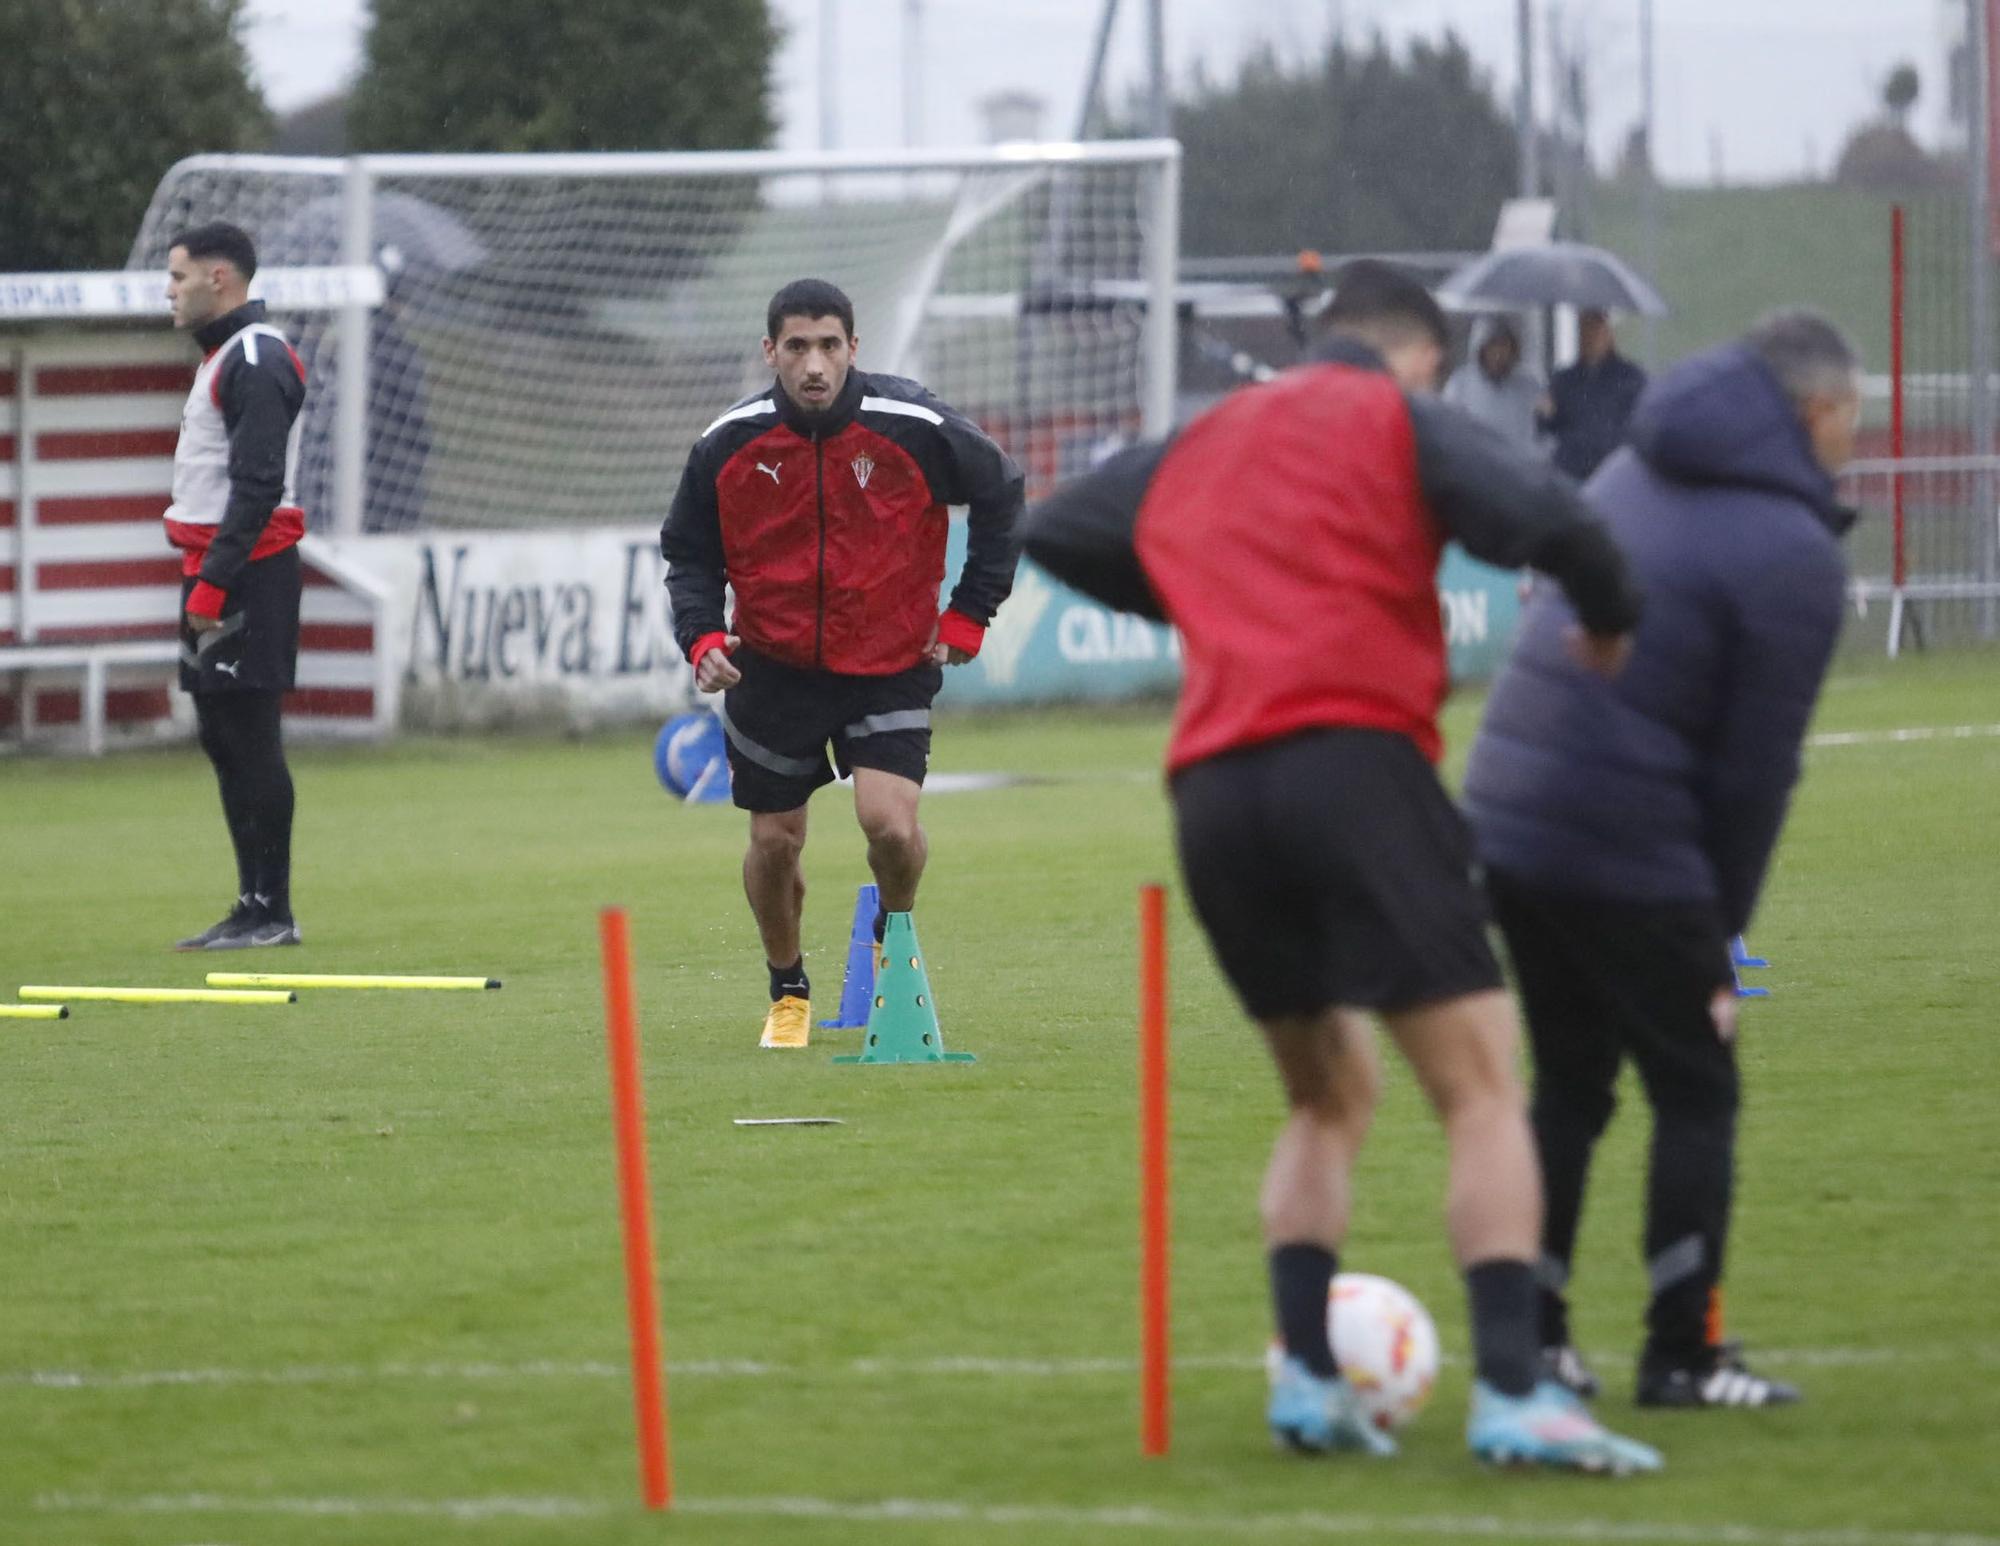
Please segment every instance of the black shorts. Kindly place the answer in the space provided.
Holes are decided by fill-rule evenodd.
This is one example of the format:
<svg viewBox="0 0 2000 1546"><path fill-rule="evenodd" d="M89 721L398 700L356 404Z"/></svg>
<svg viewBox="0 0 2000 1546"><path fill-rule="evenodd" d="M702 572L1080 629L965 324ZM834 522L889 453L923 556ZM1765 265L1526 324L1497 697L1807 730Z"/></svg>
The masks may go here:
<svg viewBox="0 0 2000 1546"><path fill-rule="evenodd" d="M1181 856L1191 900L1232 986L1253 1018L1316 1013L1335 1006L1395 1011L1499 987L1502 979L1487 937L1485 905L1474 883L1469 833L1430 765L1407 737L1373 730L1333 729L1308 732L1201 761L1180 771L1171 781Z"/></svg>
<svg viewBox="0 0 2000 1546"><path fill-rule="evenodd" d="M289 691L295 684L300 622L301 560L296 545L244 565L225 596L220 629L197 635L185 623L185 604L196 582L192 576L183 580L180 634L180 687L190 693L244 690Z"/></svg>
<svg viewBox="0 0 2000 1546"><path fill-rule="evenodd" d="M814 791L837 777L827 755L829 744L842 777L858 766L924 782L931 739L931 705L943 679L941 667L928 662L888 676L859 676L792 667L760 655L744 646L732 658L743 679L722 695L721 716L725 728L734 805L753 812L783 812L803 806Z"/></svg>

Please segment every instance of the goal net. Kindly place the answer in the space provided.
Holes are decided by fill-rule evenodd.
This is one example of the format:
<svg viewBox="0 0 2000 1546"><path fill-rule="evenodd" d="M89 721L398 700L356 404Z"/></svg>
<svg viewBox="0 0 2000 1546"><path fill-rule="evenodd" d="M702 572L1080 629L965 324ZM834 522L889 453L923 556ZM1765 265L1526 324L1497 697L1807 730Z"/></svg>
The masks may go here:
<svg viewBox="0 0 2000 1546"><path fill-rule="evenodd" d="M346 160L204 155L177 164L157 189L127 266L160 268L174 232L205 220L229 220L250 232L266 265L374 262L385 275L388 300L372 317L358 311L307 321L295 331L313 383L301 445L300 496L316 529L519 528L659 521L694 438L731 401L769 380L759 347L768 297L787 280L810 275L834 280L855 300L863 368L916 377L983 425L1023 464L1036 491L1141 431L1164 432L1172 416L1179 149L1170 142L1133 141L888 156L745 153L505 156L371 156Z"/></svg>

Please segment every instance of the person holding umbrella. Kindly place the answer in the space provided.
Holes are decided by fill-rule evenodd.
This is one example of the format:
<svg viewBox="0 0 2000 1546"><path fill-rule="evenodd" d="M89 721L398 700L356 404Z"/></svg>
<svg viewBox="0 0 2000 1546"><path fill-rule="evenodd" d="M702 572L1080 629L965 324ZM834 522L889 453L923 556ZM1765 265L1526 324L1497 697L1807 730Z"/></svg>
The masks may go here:
<svg viewBox="0 0 2000 1546"><path fill-rule="evenodd" d="M1553 437L1555 467L1579 481L1586 480L1620 443L1647 376L1644 371L1618 353L1608 314L1622 311L1652 317L1665 316L1668 307L1651 285L1608 251L1570 242L1499 249L1472 261L1441 288L1441 297L1466 306L1572 306L1580 309L1578 361L1554 375L1539 417L1539 427Z"/></svg>
<svg viewBox="0 0 2000 1546"><path fill-rule="evenodd" d="M1615 335L1605 309L1590 307L1579 313L1577 360L1554 374L1537 418L1539 427L1553 439L1553 461L1557 468L1581 483L1590 478L1605 459L1621 444L1634 409L1647 383L1646 371L1617 352Z"/></svg>

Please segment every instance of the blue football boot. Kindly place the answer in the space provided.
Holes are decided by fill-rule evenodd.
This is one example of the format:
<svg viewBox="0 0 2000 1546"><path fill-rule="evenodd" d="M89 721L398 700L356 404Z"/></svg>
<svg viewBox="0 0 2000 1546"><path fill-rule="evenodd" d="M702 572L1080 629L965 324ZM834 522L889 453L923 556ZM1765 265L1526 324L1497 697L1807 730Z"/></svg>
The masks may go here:
<svg viewBox="0 0 2000 1546"><path fill-rule="evenodd" d="M1271 1365L1267 1420L1275 1441L1282 1447L1301 1453L1316 1454L1338 1451L1355 1451L1379 1457L1393 1456L1397 1450L1395 1442L1368 1419L1353 1388L1342 1378L1323 1379L1311 1373L1296 1359L1287 1355L1275 1358Z"/></svg>
<svg viewBox="0 0 2000 1546"><path fill-rule="evenodd" d="M1613 1433L1598 1423L1576 1395L1554 1380L1544 1379L1524 1397L1506 1397L1483 1381L1475 1382L1466 1436L1474 1457L1489 1464L1540 1466L1619 1476L1663 1470L1662 1456L1649 1446Z"/></svg>

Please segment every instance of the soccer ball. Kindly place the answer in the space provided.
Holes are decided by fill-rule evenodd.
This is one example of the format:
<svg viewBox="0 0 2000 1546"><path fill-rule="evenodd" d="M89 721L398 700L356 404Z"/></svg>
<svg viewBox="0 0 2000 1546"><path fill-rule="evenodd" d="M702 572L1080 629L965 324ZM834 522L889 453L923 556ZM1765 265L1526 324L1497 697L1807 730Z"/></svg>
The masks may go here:
<svg viewBox="0 0 2000 1546"><path fill-rule="evenodd" d="M1370 1418L1385 1431L1401 1428L1414 1419L1429 1398L1439 1367L1439 1343L1434 1323L1418 1300L1399 1284L1377 1275L1342 1272L1332 1282L1329 1295L1329 1328L1336 1361Z"/></svg>

